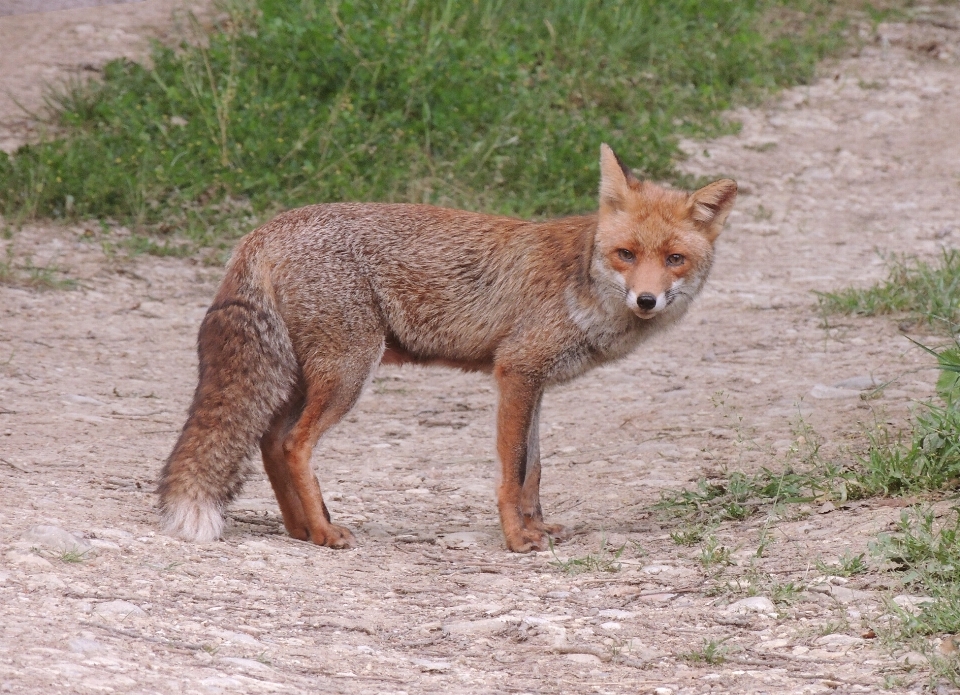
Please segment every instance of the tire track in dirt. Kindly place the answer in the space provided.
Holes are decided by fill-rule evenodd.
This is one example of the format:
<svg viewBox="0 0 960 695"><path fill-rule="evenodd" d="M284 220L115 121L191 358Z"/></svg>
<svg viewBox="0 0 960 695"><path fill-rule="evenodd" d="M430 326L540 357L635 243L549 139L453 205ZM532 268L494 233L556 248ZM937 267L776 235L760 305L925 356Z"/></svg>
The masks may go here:
<svg viewBox="0 0 960 695"><path fill-rule="evenodd" d="M878 251L930 255L957 243L960 98L958 31L929 24L880 26L878 40L829 67L815 84L787 91L767 106L736 113L745 125L740 135L690 145L689 171L730 174L745 190L720 242L715 274L685 323L628 359L547 394L542 417L545 513L578 527L582 534L556 549L561 558L580 558L626 544L617 573L564 574L548 553L521 557L504 552L494 507L493 388L488 378L442 370L383 368L354 412L319 447L314 461L335 517L357 531L360 548L337 553L293 541L280 534L279 514L264 474L257 470L232 512L224 542L193 546L157 534L152 481L175 439L194 385L196 331L221 271L188 261L104 254L117 231L32 225L14 233L14 256L61 267L81 285L72 292L0 287L0 687L22 693L113 692L473 692L750 692L877 691L890 673L919 690L926 678L898 670L896 657L859 636L878 616L886 587L877 575L841 586L819 581L813 561L864 550L867 540L898 516L898 510L872 502L819 515L809 508L773 528L764 558L754 560L763 520L723 525L716 532L744 578L748 568L809 587L772 611L762 601L728 610L743 594L729 591L699 564L700 549L679 547L668 537L671 526L648 510L661 493L719 468L782 467L795 440L798 414L823 437L827 457L862 442L862 422L905 423L914 399L931 396L934 373L912 370L927 363L886 319L833 320L823 328L810 291L868 284L884 275ZM41 523L78 533L93 550L80 562L65 562L63 553L27 533ZM832 386L865 375L899 379L871 402ZM684 658L708 640L724 640L728 661L713 665ZM922 48L934 41L943 60Z"/></svg>

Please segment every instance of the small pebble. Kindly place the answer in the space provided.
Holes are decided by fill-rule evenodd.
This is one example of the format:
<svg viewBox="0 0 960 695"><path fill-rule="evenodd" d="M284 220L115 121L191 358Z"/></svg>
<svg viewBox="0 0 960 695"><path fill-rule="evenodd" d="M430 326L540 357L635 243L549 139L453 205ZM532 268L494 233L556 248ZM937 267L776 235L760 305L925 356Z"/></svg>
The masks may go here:
<svg viewBox="0 0 960 695"><path fill-rule="evenodd" d="M141 608L134 604L127 601L119 600L114 600L95 605L95 612L102 615L109 615L126 617L127 616L144 616L147 614Z"/></svg>
<svg viewBox="0 0 960 695"><path fill-rule="evenodd" d="M727 606L726 611L729 613L776 613L776 607L770 599L760 596L755 596L737 601Z"/></svg>

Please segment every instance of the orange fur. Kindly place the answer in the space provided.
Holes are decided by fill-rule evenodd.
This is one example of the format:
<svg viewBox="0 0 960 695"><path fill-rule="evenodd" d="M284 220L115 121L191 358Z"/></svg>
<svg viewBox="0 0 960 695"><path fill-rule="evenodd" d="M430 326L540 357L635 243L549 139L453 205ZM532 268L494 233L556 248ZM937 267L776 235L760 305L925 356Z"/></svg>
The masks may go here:
<svg viewBox="0 0 960 695"><path fill-rule="evenodd" d="M434 364L493 373L500 392L496 442L502 469L497 502L507 547L517 552L545 548L548 536L563 537L564 529L544 523L540 504L539 409L545 387L574 378L594 366L622 357L644 340L679 319L702 286L711 266L713 244L736 197L736 183L723 179L689 195L637 180L605 144L601 149L600 203L598 214L535 222L420 205L328 204L288 211L246 236L237 247L222 284L199 332L200 379L186 425L160 476L160 504L167 530L189 539L208 540L220 534L223 510L242 485L245 461L258 443L288 531L293 537L333 547L347 547L355 541L348 529L332 524L310 464L310 454L321 435L351 409L377 364Z"/></svg>

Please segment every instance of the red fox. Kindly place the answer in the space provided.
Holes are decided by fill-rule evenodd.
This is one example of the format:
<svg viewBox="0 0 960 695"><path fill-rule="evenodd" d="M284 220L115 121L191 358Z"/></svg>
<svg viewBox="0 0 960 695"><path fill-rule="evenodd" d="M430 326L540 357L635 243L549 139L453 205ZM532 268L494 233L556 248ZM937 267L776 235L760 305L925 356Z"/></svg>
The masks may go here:
<svg viewBox="0 0 960 695"><path fill-rule="evenodd" d="M712 263L714 243L734 203L738 184L725 178L688 194L638 180L606 144L601 145L599 211L595 214L536 222L422 205L343 203L315 205L285 212L246 236L238 245L198 334L199 381L184 428L161 472L158 492L165 531L196 542L220 538L225 507L242 488L249 458L258 444L289 535L336 549L355 544L349 529L332 523L310 462L319 438L352 408L378 364L433 364L492 373L499 390L496 443L502 471L496 497L507 548L517 552L546 549L549 537L563 539L565 528L544 522L539 493L541 471L537 421L544 389L626 355L641 342L680 319L704 284Z"/></svg>

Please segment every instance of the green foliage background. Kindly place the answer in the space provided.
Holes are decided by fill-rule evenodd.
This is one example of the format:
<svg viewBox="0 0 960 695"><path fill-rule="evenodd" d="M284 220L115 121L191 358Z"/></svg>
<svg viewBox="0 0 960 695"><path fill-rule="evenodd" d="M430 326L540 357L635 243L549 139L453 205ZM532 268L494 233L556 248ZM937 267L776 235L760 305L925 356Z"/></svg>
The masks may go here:
<svg viewBox="0 0 960 695"><path fill-rule="evenodd" d="M563 214L593 208L599 143L606 140L637 170L656 179L672 177L677 135L716 132L719 112L745 96L810 78L817 60L839 40L818 15L828 3L807 3L805 13L770 0L488 0L258 0L229 6L226 18L209 31L194 22L192 39L176 48L156 46L149 66L120 60L107 64L101 81L73 88L58 97L59 137L0 158L0 214L107 218L160 232L191 228L203 243L206 226L245 210L260 213L302 204L345 199L428 202L525 215ZM791 18L791 30L776 19Z"/></svg>

